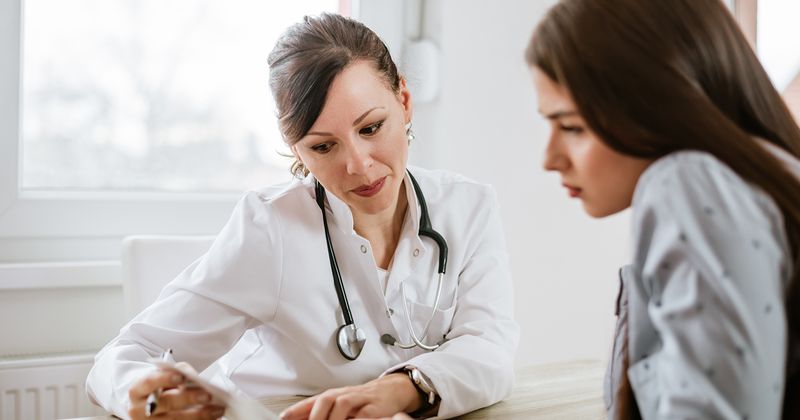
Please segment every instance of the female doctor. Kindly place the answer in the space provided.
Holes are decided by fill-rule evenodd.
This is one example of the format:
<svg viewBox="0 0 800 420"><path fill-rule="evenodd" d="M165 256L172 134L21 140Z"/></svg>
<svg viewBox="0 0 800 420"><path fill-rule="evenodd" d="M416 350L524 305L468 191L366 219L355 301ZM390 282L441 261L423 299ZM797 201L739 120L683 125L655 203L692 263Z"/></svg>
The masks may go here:
<svg viewBox="0 0 800 420"><path fill-rule="evenodd" d="M412 116L412 97L382 41L359 21L325 13L289 27L269 56L270 84L277 105L280 130L296 159L292 169L297 176L294 181L245 194L208 252L164 288L157 301L133 319L98 354L86 385L90 397L107 410L125 418L146 418L147 395L162 387L153 416L160 418L219 418L224 408L210 404L207 391L183 386L185 379L173 371L155 369L147 360L171 348L175 357L201 371L216 361L222 371L213 380L255 399L269 396L316 395L284 411L282 419L341 419L357 417L384 417L404 412L419 416L451 417L495 403L510 394L518 328L512 317L512 287L497 203L492 189L454 174L406 167Z"/></svg>

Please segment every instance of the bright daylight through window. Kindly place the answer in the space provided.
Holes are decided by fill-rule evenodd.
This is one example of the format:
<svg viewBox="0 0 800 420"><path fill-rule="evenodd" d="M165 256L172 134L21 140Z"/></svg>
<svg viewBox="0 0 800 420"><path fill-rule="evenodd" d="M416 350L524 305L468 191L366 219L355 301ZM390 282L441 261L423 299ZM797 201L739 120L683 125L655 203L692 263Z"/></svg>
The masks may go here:
<svg viewBox="0 0 800 420"><path fill-rule="evenodd" d="M794 0L757 0L757 50L760 58L775 85L783 94L797 121L800 121L800 48L798 42L800 38L800 26L797 21L800 16L800 1Z"/></svg>
<svg viewBox="0 0 800 420"><path fill-rule="evenodd" d="M210 192L241 191L289 179L289 159L278 154L288 152L279 135L272 98L269 91L267 57L278 35L289 25L300 20L303 15L331 11L347 14L349 1L329 0L275 2L258 0L26 0L23 15L22 161L21 182L22 190L49 190Z"/></svg>

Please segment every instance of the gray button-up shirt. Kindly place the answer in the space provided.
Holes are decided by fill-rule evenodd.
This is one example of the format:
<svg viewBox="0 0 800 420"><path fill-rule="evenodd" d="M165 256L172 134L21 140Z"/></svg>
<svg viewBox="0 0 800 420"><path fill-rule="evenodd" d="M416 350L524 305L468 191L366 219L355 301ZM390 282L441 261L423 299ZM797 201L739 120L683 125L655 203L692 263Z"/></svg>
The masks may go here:
<svg viewBox="0 0 800 420"><path fill-rule="evenodd" d="M782 407L787 345L787 324L784 308L784 293L790 279L792 260L781 211L770 196L746 181L710 154L693 151L684 151L671 154L653 163L639 179L633 200L634 263L620 270L620 293L617 304L618 326L606 382L606 402L613 417L615 408L613 394L621 379L623 341L627 327L629 367L627 373L643 419L780 419ZM800 178L800 161L771 145L767 146Z"/></svg>

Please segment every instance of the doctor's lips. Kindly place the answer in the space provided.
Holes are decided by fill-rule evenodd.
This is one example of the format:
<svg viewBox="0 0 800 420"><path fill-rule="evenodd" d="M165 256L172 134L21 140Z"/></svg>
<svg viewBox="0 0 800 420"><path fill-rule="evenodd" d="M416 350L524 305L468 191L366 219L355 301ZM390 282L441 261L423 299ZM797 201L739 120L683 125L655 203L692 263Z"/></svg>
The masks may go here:
<svg viewBox="0 0 800 420"><path fill-rule="evenodd" d="M363 185L351 190L356 194L363 197L371 197L377 194L381 190L385 183L386 177L383 177L375 182L369 185Z"/></svg>
<svg viewBox="0 0 800 420"><path fill-rule="evenodd" d="M573 198L577 197L581 194L582 190L581 188L578 188L565 183L562 183L562 187L563 186L567 189L568 193L569 196Z"/></svg>

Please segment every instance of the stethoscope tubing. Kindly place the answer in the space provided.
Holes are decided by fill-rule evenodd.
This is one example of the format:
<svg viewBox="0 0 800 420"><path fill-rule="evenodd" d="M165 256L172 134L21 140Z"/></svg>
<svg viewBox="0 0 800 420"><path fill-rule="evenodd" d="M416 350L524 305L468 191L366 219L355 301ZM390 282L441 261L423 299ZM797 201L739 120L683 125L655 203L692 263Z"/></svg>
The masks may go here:
<svg viewBox="0 0 800 420"><path fill-rule="evenodd" d="M438 276L437 287L434 303L430 317L423 330L419 338L415 333L412 324L408 302L406 295L404 282L400 283L401 294L402 294L405 316L410 334L413 342L412 344L404 344L399 342L395 342L394 345L404 349L409 349L418 346L423 349L430 351L432 351L438 348L440 344L428 345L422 342L427 336L428 330L438 308L442 289L444 273L440 273Z"/></svg>
<svg viewBox="0 0 800 420"><path fill-rule="evenodd" d="M438 262L438 273L441 275L445 274L448 257L448 247L444 238L437 232L433 230L429 216L426 201L416 180L410 172L408 172L411 181L421 209L419 236L427 236L436 242L439 249Z"/></svg>
<svg viewBox="0 0 800 420"><path fill-rule="evenodd" d="M338 300L344 317L345 325L354 325L354 321L345 290L339 268L330 236L326 213L324 206L325 194L324 189L321 184L317 181L315 190L317 203L322 211L323 222L330 265Z"/></svg>

